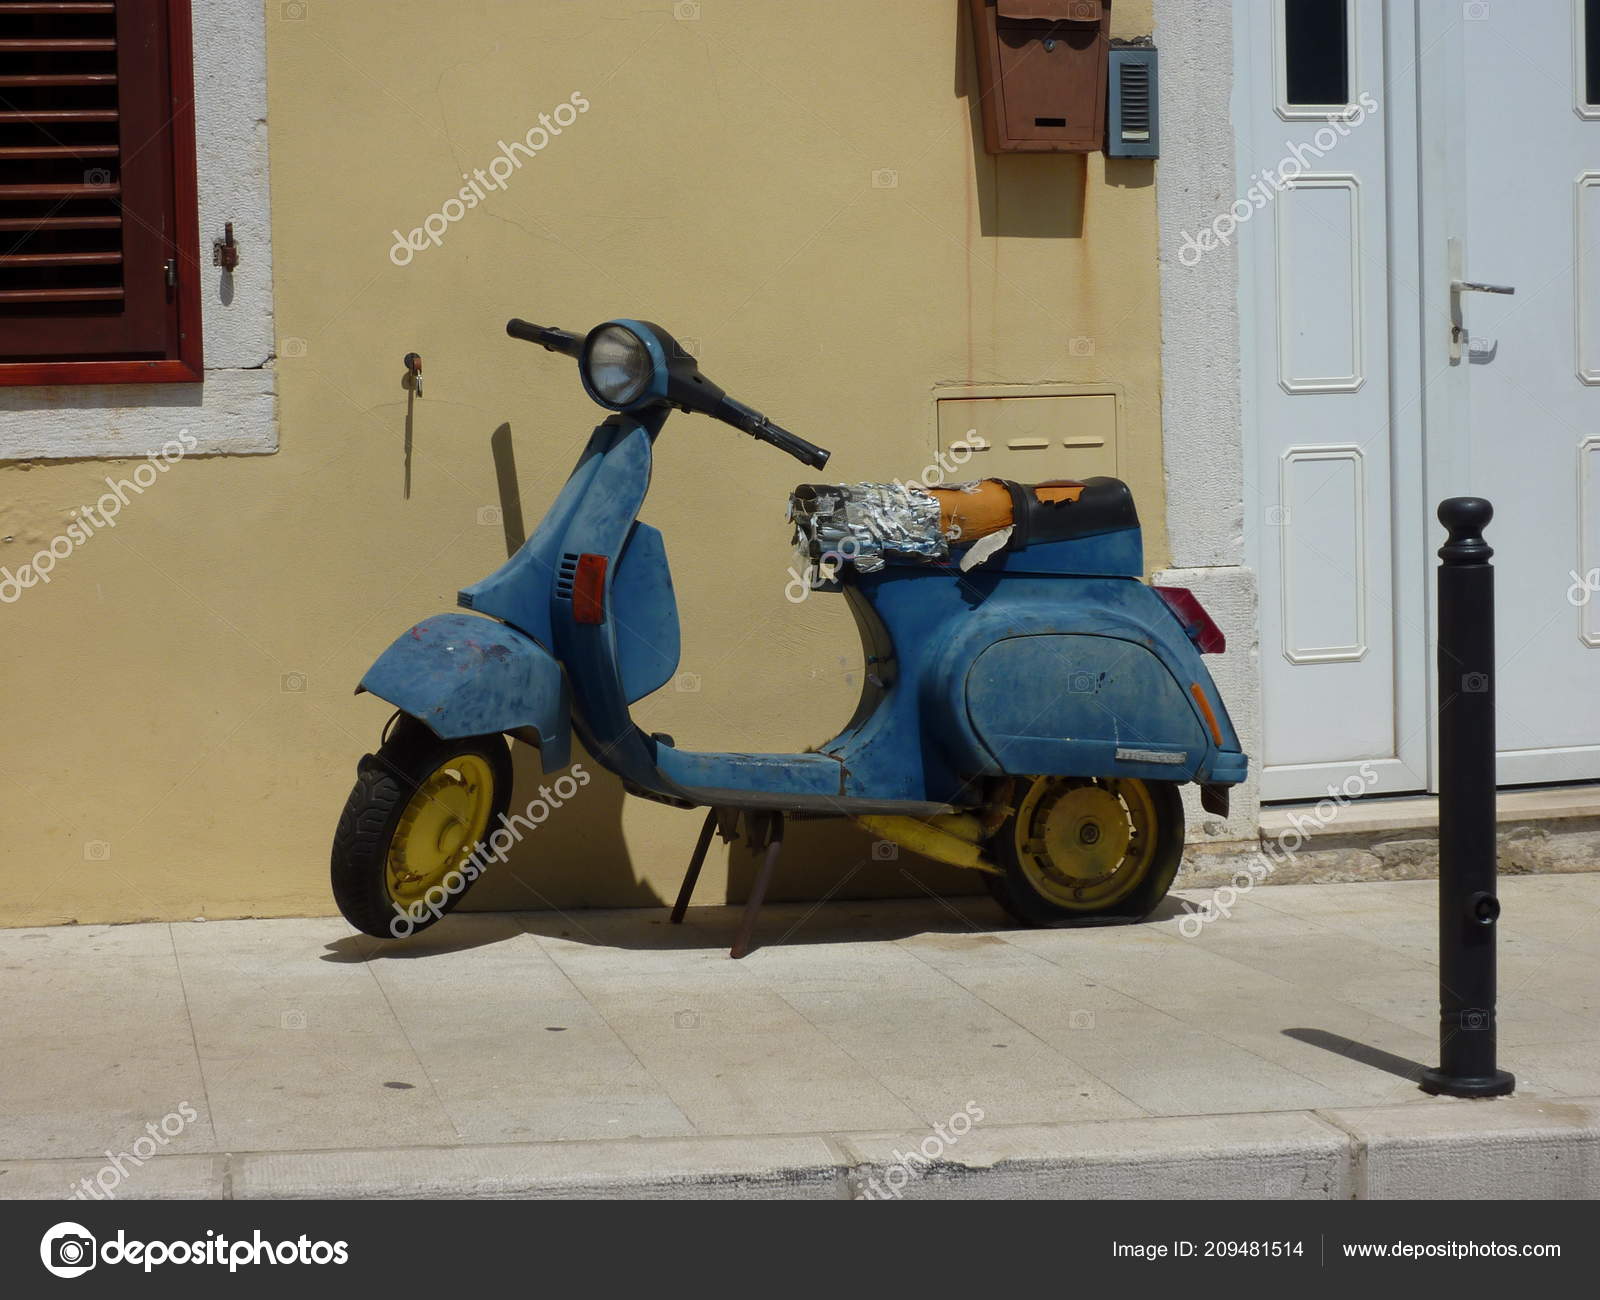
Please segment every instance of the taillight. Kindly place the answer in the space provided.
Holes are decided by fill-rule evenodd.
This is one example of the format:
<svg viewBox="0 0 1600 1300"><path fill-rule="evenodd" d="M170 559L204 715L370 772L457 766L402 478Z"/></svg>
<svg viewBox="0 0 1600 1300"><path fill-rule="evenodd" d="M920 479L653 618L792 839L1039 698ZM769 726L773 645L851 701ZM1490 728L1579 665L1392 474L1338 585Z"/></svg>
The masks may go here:
<svg viewBox="0 0 1600 1300"><path fill-rule="evenodd" d="M1223 653L1226 648L1225 636L1204 609L1190 589L1154 585L1154 590L1178 619L1188 637L1202 654Z"/></svg>
<svg viewBox="0 0 1600 1300"><path fill-rule="evenodd" d="M572 584L572 604L574 621L581 624L600 624L604 622L604 598L607 557L599 554L585 553L579 556Z"/></svg>

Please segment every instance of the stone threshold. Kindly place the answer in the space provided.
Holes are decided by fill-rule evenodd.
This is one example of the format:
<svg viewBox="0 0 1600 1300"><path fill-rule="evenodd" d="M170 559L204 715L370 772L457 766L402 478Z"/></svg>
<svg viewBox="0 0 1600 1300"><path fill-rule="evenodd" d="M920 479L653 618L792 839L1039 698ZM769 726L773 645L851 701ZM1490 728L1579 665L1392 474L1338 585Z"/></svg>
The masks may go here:
<svg viewBox="0 0 1600 1300"><path fill-rule="evenodd" d="M1315 801L1262 807L1258 841L1200 842L1186 847L1175 888L1221 887L1246 870L1261 884L1341 883L1359 881L1429 879L1438 875L1438 800L1435 795L1359 799L1334 810ZM1600 871L1600 783L1502 790L1495 800L1499 867L1503 875Z"/></svg>

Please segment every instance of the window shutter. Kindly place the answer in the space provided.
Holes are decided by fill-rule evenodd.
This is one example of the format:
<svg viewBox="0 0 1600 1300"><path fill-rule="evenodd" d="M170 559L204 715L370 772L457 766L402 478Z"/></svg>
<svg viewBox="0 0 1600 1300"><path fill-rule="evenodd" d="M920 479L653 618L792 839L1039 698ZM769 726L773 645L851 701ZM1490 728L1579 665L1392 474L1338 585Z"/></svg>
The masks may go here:
<svg viewBox="0 0 1600 1300"><path fill-rule="evenodd" d="M198 267L188 0L0 0L0 382L116 382L199 377Z"/></svg>

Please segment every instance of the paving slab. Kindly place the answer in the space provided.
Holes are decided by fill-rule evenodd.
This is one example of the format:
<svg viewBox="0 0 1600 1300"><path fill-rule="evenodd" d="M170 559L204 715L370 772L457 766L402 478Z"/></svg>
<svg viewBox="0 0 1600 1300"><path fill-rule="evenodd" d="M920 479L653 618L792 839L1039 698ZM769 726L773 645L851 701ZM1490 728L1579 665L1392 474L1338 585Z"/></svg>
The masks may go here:
<svg viewBox="0 0 1600 1300"><path fill-rule="evenodd" d="M332 920L270 922L229 921L171 927L187 989L194 1042L198 1049L217 1147L223 1150L398 1145L461 1139L448 1113L366 960L328 960L330 943L348 938L348 926Z"/></svg>
<svg viewBox="0 0 1600 1300"><path fill-rule="evenodd" d="M484 917L472 926L476 947L452 946L429 930L414 945L387 945L370 961L370 969L457 1134L463 1142L478 1143L681 1135L695 1132L694 1126L600 1013L517 919Z"/></svg>
<svg viewBox="0 0 1600 1300"><path fill-rule="evenodd" d="M1201 1111L1250 1111L1262 1109L1307 1109L1326 1104L1339 1093L1217 1033L1103 985L1073 985L1069 973L1058 970L1061 985L1056 997L1039 997L1040 979L1032 976L968 974L962 978L975 993L1031 1031L1076 1066L1107 1084L1144 1113L1183 1116ZM1148 1050L1152 1041L1164 1043L1160 1054Z"/></svg>
<svg viewBox="0 0 1600 1300"><path fill-rule="evenodd" d="M5 1083L0 1110L0 1156L15 1158L93 1156L124 1151L146 1134L146 1126L190 1105L197 1117L174 1139L180 1148L210 1149L213 1136L179 968L168 925L92 926L0 931L0 964L6 990L6 1012L0 1028L0 1054L5 1062Z"/></svg>

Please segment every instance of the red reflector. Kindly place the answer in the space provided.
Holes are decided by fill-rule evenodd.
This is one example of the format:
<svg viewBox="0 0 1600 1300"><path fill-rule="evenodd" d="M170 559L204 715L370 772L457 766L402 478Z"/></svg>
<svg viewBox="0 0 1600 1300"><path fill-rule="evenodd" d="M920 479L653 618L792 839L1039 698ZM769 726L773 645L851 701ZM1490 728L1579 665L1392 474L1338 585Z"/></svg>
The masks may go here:
<svg viewBox="0 0 1600 1300"><path fill-rule="evenodd" d="M1178 619L1189 638L1201 654L1222 653L1226 650L1225 636L1210 617L1190 589L1154 585L1153 590L1159 595Z"/></svg>
<svg viewBox="0 0 1600 1300"><path fill-rule="evenodd" d="M600 624L605 621L604 598L607 557L599 554L585 553L579 556L573 581L572 602L575 622L582 624Z"/></svg>

